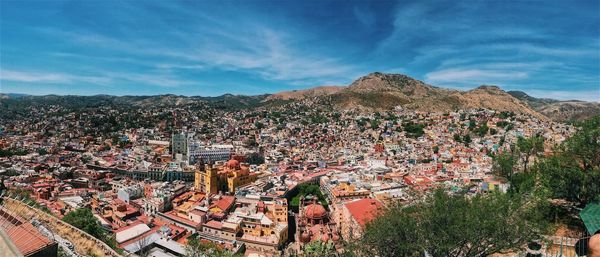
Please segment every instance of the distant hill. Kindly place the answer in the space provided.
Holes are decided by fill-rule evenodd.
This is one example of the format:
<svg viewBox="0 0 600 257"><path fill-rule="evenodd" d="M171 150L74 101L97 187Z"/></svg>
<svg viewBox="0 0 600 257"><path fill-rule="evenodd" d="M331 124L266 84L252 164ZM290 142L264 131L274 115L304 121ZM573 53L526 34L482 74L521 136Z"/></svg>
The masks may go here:
<svg viewBox="0 0 600 257"><path fill-rule="evenodd" d="M482 86L472 90L464 91L440 88L425 83L405 75L397 74L385 74L376 72L360 78L353 82L350 86L339 92L328 96L336 104L344 108L358 108L389 109L399 105L403 108L426 111L448 111L457 109L488 108L503 111L511 111L519 113L524 113L539 117L543 116L512 96L496 86Z"/></svg>
<svg viewBox="0 0 600 257"><path fill-rule="evenodd" d="M544 98L537 98L530 96L524 92L520 91L509 91L508 93L520 100L538 112L554 120L560 121L581 120L600 114L600 103L596 102L589 102L574 100L559 101L559 100Z"/></svg>
<svg viewBox="0 0 600 257"><path fill-rule="evenodd" d="M532 97L521 91L513 91L505 92L496 86L484 85L471 90L465 91L436 87L402 74L388 74L376 72L359 78L347 86L323 86L301 90L285 91L269 95L258 95L252 96L227 94L215 97L185 96L174 95L136 96L114 96L106 95L84 96L59 96L55 95L37 96L18 94L0 94L0 112L5 111L17 110L21 107L47 105L59 105L74 109L99 107L109 105L125 108L132 108L141 107L146 108L186 106L210 106L221 109L239 109L275 105L285 102L303 100L309 98L314 98L326 101L340 108L356 108L370 110L380 110L391 109L398 106L408 109L426 111L448 111L462 109L471 109L484 108L528 114L541 118L550 118L558 121L581 120L600 113L600 103L577 101L561 101L550 99Z"/></svg>
<svg viewBox="0 0 600 257"><path fill-rule="evenodd" d="M66 95L62 96L56 95L49 95L39 96L16 94L0 94L0 108L12 108L22 106L58 105L73 109L88 108L92 108L110 105L126 108L139 107L171 107L191 105L204 105L227 109L248 108L259 106L268 95L261 95L251 96L227 94L215 97L184 96L168 94L164 95L142 96L120 96L104 95L82 96Z"/></svg>
<svg viewBox="0 0 600 257"><path fill-rule="evenodd" d="M532 97L521 91L504 91L497 86L489 85L483 85L472 90L464 91L436 87L402 74L388 74L376 72L359 78L346 87L336 87L332 89L325 89L321 87L310 89L294 91L287 91L271 95L265 100L278 99L304 99L308 97L314 97L330 99L332 103L342 108L358 108L380 110L389 109L399 106L409 109L425 111L446 111L460 109L484 108L528 114L542 118L547 117L558 121L577 120L585 119L596 114L600 114L600 103L577 101L562 101L551 99Z"/></svg>
<svg viewBox="0 0 600 257"><path fill-rule="evenodd" d="M333 94L338 92L346 88L345 86L320 86L312 88L300 90L284 91L267 96L265 100L267 101L274 100L301 100L307 98Z"/></svg>

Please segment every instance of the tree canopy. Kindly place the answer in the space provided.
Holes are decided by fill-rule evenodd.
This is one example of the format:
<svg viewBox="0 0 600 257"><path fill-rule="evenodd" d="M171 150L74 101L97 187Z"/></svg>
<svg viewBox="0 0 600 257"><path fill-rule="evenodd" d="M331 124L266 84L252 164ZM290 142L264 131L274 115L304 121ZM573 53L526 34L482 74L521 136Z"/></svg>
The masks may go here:
<svg viewBox="0 0 600 257"><path fill-rule="evenodd" d="M62 220L74 226L99 239L118 252L122 252L123 250L117 247L117 243L113 234L108 233L101 227L99 222L97 218L93 215L91 209L87 208L80 208L66 214Z"/></svg>
<svg viewBox="0 0 600 257"><path fill-rule="evenodd" d="M65 215L62 220L80 229L97 238L103 239L104 233L96 217L94 217L91 210L87 208L81 208L70 212Z"/></svg>
<svg viewBox="0 0 600 257"><path fill-rule="evenodd" d="M555 147L552 156L539 156L543 149L543 138L539 136L528 138L519 138L512 151L502 153L495 156L493 168L497 175L507 178L511 186L511 191L531 192L535 191L546 194L549 198L564 199L583 206L594 200L600 200L600 150L600 115L578 124L578 131L561 144Z"/></svg>
<svg viewBox="0 0 600 257"><path fill-rule="evenodd" d="M336 254L335 246L332 242L328 242L326 243L319 240L311 242L304 246L304 256L309 257L335 256Z"/></svg>
<svg viewBox="0 0 600 257"><path fill-rule="evenodd" d="M532 240L537 239L546 226L543 221L541 202L535 198L526 198L519 195L504 194L499 192L494 192L487 195L477 195L472 197L462 194L451 195L442 190L438 190L423 201L407 207L398 204L392 206L384 214L367 225L362 239L358 243L364 247L356 247L358 256L422 256L425 251L433 256L484 256L518 248Z"/></svg>

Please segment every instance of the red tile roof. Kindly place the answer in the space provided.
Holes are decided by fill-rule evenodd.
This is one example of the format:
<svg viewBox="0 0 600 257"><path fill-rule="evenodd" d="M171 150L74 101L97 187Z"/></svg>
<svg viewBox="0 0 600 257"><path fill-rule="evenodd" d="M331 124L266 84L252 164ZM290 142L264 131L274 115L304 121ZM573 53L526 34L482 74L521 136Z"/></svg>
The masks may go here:
<svg viewBox="0 0 600 257"><path fill-rule="evenodd" d="M375 218L381 210L383 206L380 202L374 199L363 199L355 201L348 203L346 203L345 206L348 210L353 218L355 220L363 227L369 222Z"/></svg>
<svg viewBox="0 0 600 257"><path fill-rule="evenodd" d="M199 224L200 226L200 223L197 223L191 220L184 218L181 217L175 214L174 211L169 211L162 214L169 218L176 221L184 224L190 226L194 227L198 227Z"/></svg>
<svg viewBox="0 0 600 257"><path fill-rule="evenodd" d="M221 198L217 201L212 204L210 208L212 208L216 207L223 211L225 211L229 209L231 207L235 200L235 197L233 196L221 196Z"/></svg>
<svg viewBox="0 0 600 257"><path fill-rule="evenodd" d="M6 210L0 208L0 221L5 227L5 232L11 239L20 252L25 256L27 256L37 252L49 246L55 244L51 240L44 236L30 223L5 211Z"/></svg>
<svg viewBox="0 0 600 257"><path fill-rule="evenodd" d="M204 223L204 226L216 229L219 229L219 231L222 227L222 223L214 220L210 220L212 221L208 221L205 225Z"/></svg>

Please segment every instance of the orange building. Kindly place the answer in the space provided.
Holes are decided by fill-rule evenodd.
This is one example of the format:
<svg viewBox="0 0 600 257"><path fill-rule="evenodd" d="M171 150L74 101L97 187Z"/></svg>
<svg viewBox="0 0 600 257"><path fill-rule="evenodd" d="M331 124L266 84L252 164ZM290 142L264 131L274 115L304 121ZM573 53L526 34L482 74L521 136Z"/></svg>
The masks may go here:
<svg viewBox="0 0 600 257"><path fill-rule="evenodd" d="M202 169L198 169L195 174L195 182L194 184L195 188L207 193L208 194L214 194L220 192L228 192L233 193L240 187L256 181L259 173L249 171L249 164L241 163L237 160L233 159L225 163L221 162L218 162L214 165L204 165Z"/></svg>

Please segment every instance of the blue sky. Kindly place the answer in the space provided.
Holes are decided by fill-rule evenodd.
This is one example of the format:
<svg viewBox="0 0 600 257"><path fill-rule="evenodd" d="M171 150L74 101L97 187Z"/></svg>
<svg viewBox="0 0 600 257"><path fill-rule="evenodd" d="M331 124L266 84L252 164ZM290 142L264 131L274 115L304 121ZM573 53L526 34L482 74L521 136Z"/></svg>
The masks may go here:
<svg viewBox="0 0 600 257"><path fill-rule="evenodd" d="M347 85L360 76L376 71L405 74L434 85L467 90L482 84L495 84L506 90L522 90L534 96L562 99L600 100L600 1L425 1L216 1L45 1L18 1L0 0L1 17L0 62L0 91L34 94L103 94L126 95L173 94L215 96L226 93L241 94L259 94L324 85Z"/></svg>

